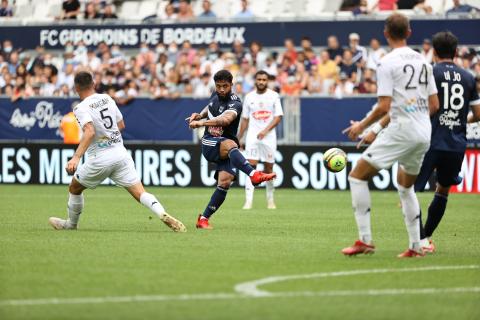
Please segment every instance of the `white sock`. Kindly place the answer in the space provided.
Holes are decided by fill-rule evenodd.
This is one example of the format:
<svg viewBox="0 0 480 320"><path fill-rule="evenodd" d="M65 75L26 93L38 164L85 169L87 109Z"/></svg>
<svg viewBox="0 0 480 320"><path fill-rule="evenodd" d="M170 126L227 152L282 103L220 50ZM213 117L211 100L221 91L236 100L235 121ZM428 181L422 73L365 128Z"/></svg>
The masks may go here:
<svg viewBox="0 0 480 320"><path fill-rule="evenodd" d="M68 209L68 214L67 227L70 226L77 226L79 219L81 213L82 213L84 205L84 199L83 195L84 194L76 195L69 193L69 197L67 205Z"/></svg>
<svg viewBox="0 0 480 320"><path fill-rule="evenodd" d="M426 247L430 246L430 243L428 238L423 238L425 239L421 239L420 242L421 247Z"/></svg>
<svg viewBox="0 0 480 320"><path fill-rule="evenodd" d="M409 248L413 250L420 251L420 233L419 228L420 206L413 187L408 188L398 185L398 192L400 197L404 219L407 230L409 237Z"/></svg>
<svg viewBox="0 0 480 320"><path fill-rule="evenodd" d="M255 169L251 171L249 175L249 177L252 177L255 173L257 170Z"/></svg>
<svg viewBox="0 0 480 320"><path fill-rule="evenodd" d="M249 177L248 176L245 180L245 190L246 202L252 203L253 201L254 192L255 188L252 183Z"/></svg>
<svg viewBox="0 0 480 320"><path fill-rule="evenodd" d="M368 185L368 181L360 180L349 176L350 187L352 199L352 204L359 233L359 237L362 242L369 244L372 242L371 226L370 219L370 212L371 202L369 190Z"/></svg>
<svg viewBox="0 0 480 320"><path fill-rule="evenodd" d="M154 195L151 194L147 192L145 192L141 194L140 199L141 204L148 208L153 212L161 219L165 218L165 213L166 213L164 208Z"/></svg>
<svg viewBox="0 0 480 320"><path fill-rule="evenodd" d="M274 199L274 182L270 180L266 182L266 196L268 201L273 201Z"/></svg>

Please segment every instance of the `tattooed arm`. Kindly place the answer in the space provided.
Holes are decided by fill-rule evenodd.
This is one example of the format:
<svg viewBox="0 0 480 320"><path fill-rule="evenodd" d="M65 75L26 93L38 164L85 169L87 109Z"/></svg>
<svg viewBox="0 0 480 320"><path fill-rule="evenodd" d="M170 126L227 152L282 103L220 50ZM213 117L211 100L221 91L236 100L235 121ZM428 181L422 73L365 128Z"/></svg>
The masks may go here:
<svg viewBox="0 0 480 320"><path fill-rule="evenodd" d="M222 114L214 118L207 120L199 120L191 121L189 125L191 129L192 128L198 128L204 126L210 126L225 127L227 126L235 120L237 116L237 113L232 110L227 110Z"/></svg>

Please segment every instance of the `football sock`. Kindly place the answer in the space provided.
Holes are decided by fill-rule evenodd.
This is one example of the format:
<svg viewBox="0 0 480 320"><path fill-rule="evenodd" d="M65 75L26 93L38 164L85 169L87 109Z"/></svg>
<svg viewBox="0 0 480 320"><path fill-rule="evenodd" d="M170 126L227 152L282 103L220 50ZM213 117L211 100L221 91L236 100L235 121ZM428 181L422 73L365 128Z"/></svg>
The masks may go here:
<svg viewBox="0 0 480 320"><path fill-rule="evenodd" d="M246 202L250 202L249 203L253 202L254 191L254 187L249 177L248 176L245 180L245 188Z"/></svg>
<svg viewBox="0 0 480 320"><path fill-rule="evenodd" d="M351 177L349 177L350 187L352 199L352 204L357 225L359 233L359 239L363 242L369 244L372 242L371 226L370 219L370 210L371 202L369 190L368 186L368 182Z"/></svg>
<svg viewBox="0 0 480 320"><path fill-rule="evenodd" d="M154 195L147 192L145 192L141 194L140 199L141 204L148 208L153 212L161 219L165 218L165 213L166 213L164 208Z"/></svg>
<svg viewBox="0 0 480 320"><path fill-rule="evenodd" d="M420 209L419 226L420 235L420 239L424 239L426 238L425 231L423 224L422 217L422 210Z"/></svg>
<svg viewBox="0 0 480 320"><path fill-rule="evenodd" d="M425 237L431 237L441 220L445 212L448 199L448 196L442 195L444 194L435 193L434 199L432 201L428 209L428 216L425 225Z"/></svg>
<svg viewBox="0 0 480 320"><path fill-rule="evenodd" d="M249 176L254 173L254 169L249 162L245 158L239 150L238 148L232 148L228 153L228 155L230 159L233 166L243 172Z"/></svg>
<svg viewBox="0 0 480 320"><path fill-rule="evenodd" d="M268 201L272 200L273 202L274 194L274 182L272 181L267 181L266 184L266 197Z"/></svg>
<svg viewBox="0 0 480 320"><path fill-rule="evenodd" d="M210 200L202 215L204 217L208 219L214 213L215 213L225 200L228 190L219 186L218 185Z"/></svg>
<svg viewBox="0 0 480 320"><path fill-rule="evenodd" d="M408 188L398 185L398 192L400 197L404 219L407 230L409 237L409 248L413 250L418 251L421 249L420 244L420 228L419 224L420 220L420 206L413 187Z"/></svg>
<svg viewBox="0 0 480 320"><path fill-rule="evenodd" d="M75 195L71 193L69 193L69 197L67 206L68 210L68 214L67 227L73 227L77 226L78 222L84 206L84 199L83 194L77 195Z"/></svg>

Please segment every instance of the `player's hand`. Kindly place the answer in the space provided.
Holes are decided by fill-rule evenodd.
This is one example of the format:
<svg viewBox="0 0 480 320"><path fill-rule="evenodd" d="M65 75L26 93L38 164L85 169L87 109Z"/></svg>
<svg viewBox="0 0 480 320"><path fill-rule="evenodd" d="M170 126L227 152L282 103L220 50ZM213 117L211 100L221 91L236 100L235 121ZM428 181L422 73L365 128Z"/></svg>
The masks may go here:
<svg viewBox="0 0 480 320"><path fill-rule="evenodd" d="M78 157L74 156L68 162L65 169L66 169L67 173L72 174L74 174L78 166L79 160L80 160Z"/></svg>
<svg viewBox="0 0 480 320"><path fill-rule="evenodd" d="M189 123L189 127L192 129L198 128L204 126L204 122L203 121L199 121L195 120Z"/></svg>
<svg viewBox="0 0 480 320"><path fill-rule="evenodd" d="M264 137L269 133L264 131L266 130L262 130L259 134L258 132L257 139L260 140L264 139Z"/></svg>
<svg viewBox="0 0 480 320"><path fill-rule="evenodd" d="M188 118L187 118L189 122L189 124L193 121L197 120L201 120L202 117L201 116L199 113L192 113L190 117Z"/></svg>
<svg viewBox="0 0 480 320"><path fill-rule="evenodd" d="M363 136L363 137L359 142L356 147L358 150L362 145L366 144L370 144L375 140L377 136L373 131L369 131L368 133Z"/></svg>
<svg viewBox="0 0 480 320"><path fill-rule="evenodd" d="M350 123L351 125L347 128L342 131L343 134L347 134L349 138L353 141L357 140L359 136L363 131L364 129L362 123L359 121L355 121L351 120Z"/></svg>

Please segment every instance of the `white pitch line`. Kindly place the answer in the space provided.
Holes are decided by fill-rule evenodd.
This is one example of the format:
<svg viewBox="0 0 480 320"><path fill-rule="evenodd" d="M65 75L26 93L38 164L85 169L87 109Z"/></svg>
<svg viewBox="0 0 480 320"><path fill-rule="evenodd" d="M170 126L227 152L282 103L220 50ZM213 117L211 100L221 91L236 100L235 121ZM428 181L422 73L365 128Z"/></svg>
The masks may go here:
<svg viewBox="0 0 480 320"><path fill-rule="evenodd" d="M308 274L281 276L275 276L247 282L236 285L234 289L236 292L245 295L259 297L269 296L273 293L258 289L258 286L268 284L292 280L296 280L317 278L336 277L369 274L376 274L398 272L408 272L431 271L452 270L475 269L480 268L480 265L467 265L465 266L437 266L421 267L397 269L371 269L357 270L333 272L328 272Z"/></svg>
<svg viewBox="0 0 480 320"><path fill-rule="evenodd" d="M124 296L91 297L69 298L59 298L4 300L0 300L0 307L15 306L67 305L70 304L91 304L116 303L178 301L213 300L242 299L273 298L292 297L329 297L362 296L400 295L417 294L434 294L457 293L480 293L480 287L435 288L401 289L397 288L391 289L344 290L322 291L269 292L258 290L256 286L264 284L297 279L307 279L321 277L334 277L373 273L404 272L473 269L478 269L480 266L476 265L471 265L467 266L437 266L417 268L391 269L373 269L320 273L311 274L270 277L237 285L235 289L238 293L207 293L191 294L169 295L146 295Z"/></svg>

